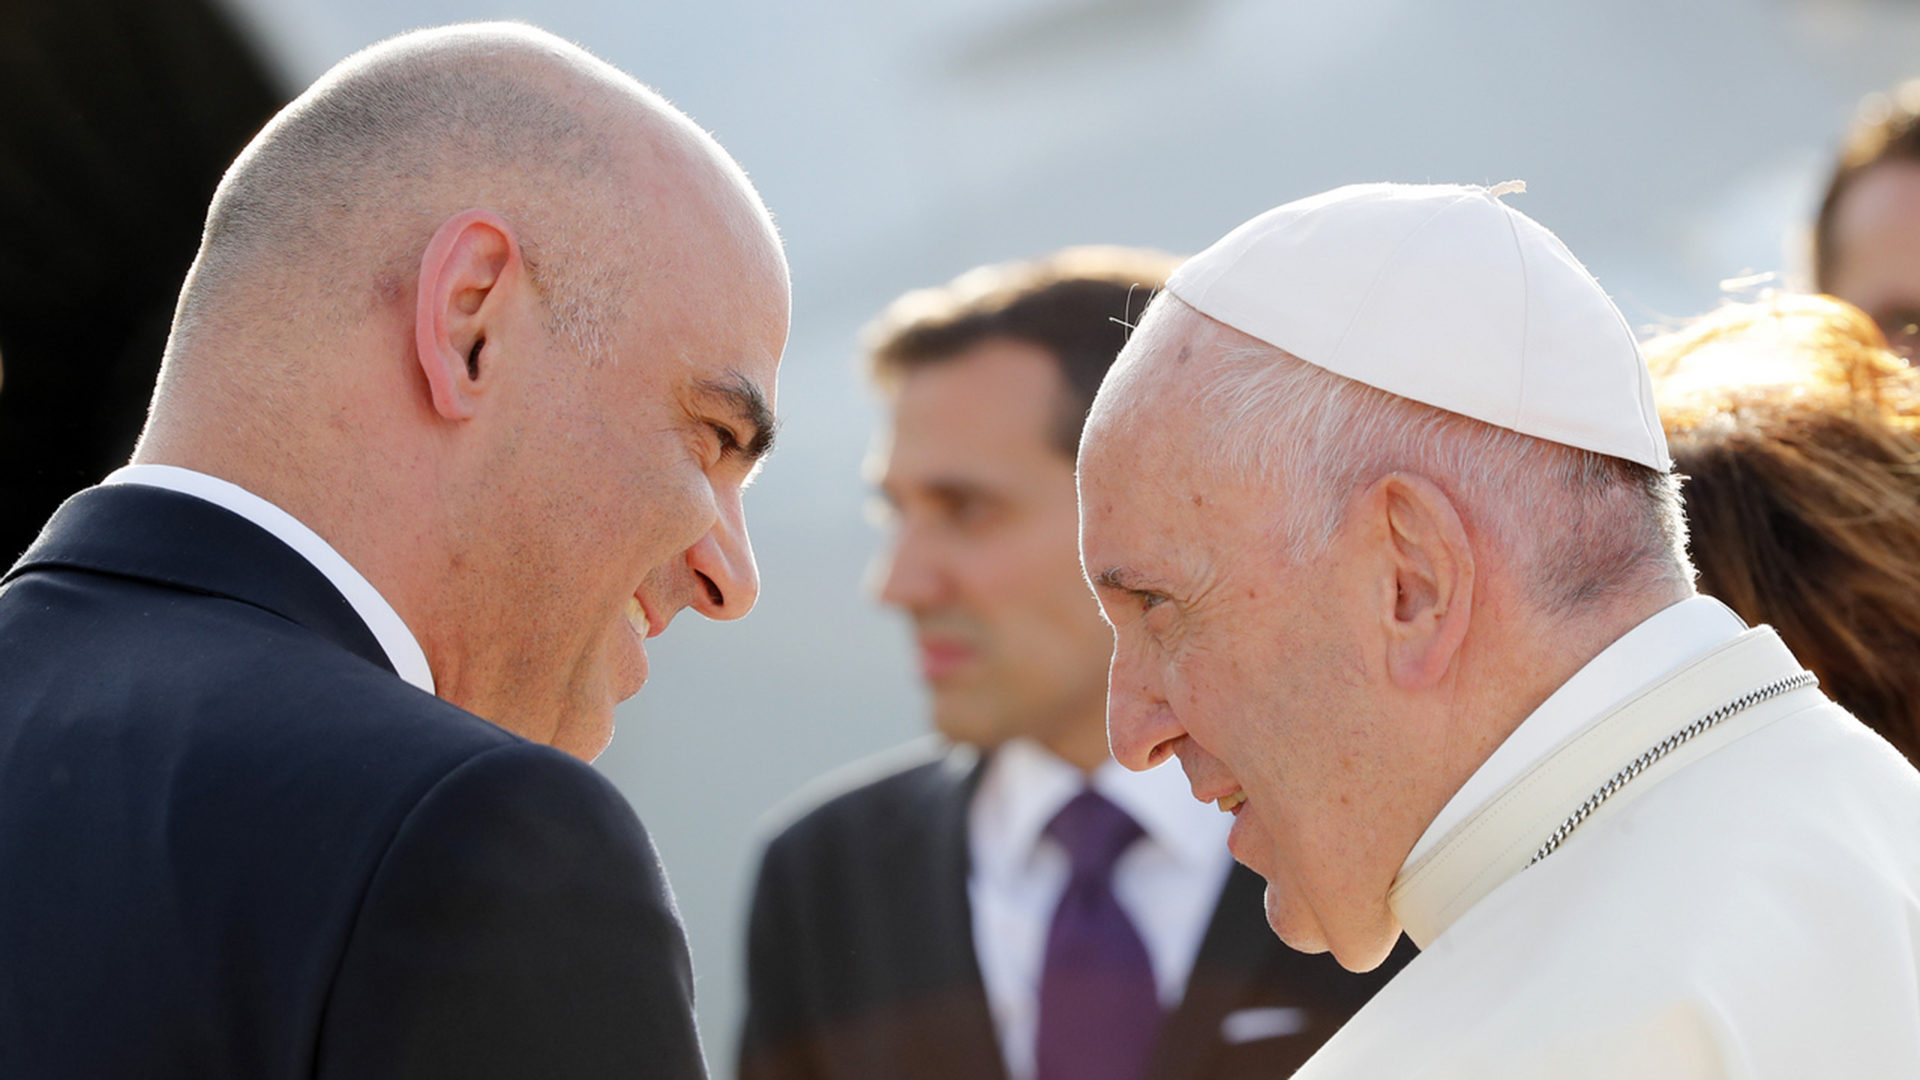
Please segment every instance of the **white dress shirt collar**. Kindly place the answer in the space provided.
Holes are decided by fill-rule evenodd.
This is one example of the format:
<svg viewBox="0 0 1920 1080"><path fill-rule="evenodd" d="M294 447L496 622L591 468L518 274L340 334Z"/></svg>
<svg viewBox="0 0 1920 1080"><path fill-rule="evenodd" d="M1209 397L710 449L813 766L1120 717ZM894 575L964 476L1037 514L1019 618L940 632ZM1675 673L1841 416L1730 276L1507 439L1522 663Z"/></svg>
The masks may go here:
<svg viewBox="0 0 1920 1080"><path fill-rule="evenodd" d="M130 465L117 470L104 479L103 484L137 484L156 487L196 497L231 511L273 535L307 560L337 589L377 640L398 676L430 694L436 692L433 676L421 646L395 610L355 568L318 534L279 507L233 483L194 470L168 465Z"/></svg>
<svg viewBox="0 0 1920 1080"><path fill-rule="evenodd" d="M1509 736L1453 796L1421 836L1402 866L1411 865L1449 832L1533 765L1595 718L1707 650L1746 631L1746 624L1719 600L1696 595L1665 608L1633 628L1595 656L1543 702Z"/></svg>

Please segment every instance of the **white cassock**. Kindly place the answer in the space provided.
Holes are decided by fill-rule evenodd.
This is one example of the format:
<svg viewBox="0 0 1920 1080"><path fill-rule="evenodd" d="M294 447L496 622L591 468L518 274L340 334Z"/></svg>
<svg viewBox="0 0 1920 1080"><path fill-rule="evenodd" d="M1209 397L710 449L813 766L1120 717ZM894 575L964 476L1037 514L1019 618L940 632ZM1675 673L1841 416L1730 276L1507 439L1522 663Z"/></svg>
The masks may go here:
<svg viewBox="0 0 1920 1080"><path fill-rule="evenodd" d="M1389 896L1390 905L1423 953L1343 1028L1296 1076L1303 1078L1809 1078L1920 1077L1920 775L1885 742L1820 693L1770 628L1747 629L1718 602L1696 597L1658 614L1602 653L1541 706L1462 789L1412 851Z"/></svg>

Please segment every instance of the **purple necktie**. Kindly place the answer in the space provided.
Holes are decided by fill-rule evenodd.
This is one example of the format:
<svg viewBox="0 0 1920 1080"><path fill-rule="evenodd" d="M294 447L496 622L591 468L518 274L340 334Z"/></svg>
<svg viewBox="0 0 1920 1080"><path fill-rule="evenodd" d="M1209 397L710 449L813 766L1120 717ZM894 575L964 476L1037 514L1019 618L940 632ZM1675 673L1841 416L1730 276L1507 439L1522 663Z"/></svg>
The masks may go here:
<svg viewBox="0 0 1920 1080"><path fill-rule="evenodd" d="M1040 986L1036 1080L1136 1080L1144 1075L1162 1017L1146 947L1112 891L1112 870L1120 855L1142 834L1141 827L1120 808L1088 789L1071 800L1050 822L1046 833L1064 846L1072 863L1071 877L1053 916Z"/></svg>

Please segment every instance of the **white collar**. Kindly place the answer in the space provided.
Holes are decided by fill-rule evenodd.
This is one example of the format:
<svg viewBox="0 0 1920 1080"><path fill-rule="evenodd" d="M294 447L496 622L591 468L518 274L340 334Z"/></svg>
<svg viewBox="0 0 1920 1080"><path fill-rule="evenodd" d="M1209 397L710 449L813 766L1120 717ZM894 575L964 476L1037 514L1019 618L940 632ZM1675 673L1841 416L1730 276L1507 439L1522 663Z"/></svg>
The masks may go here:
<svg viewBox="0 0 1920 1080"><path fill-rule="evenodd" d="M430 694L436 692L433 676L421 646L401 618L380 593L318 534L278 506L233 483L191 469L165 465L129 465L112 472L102 484L135 484L156 487L196 497L235 513L279 539L313 565L338 590L380 644L398 676Z"/></svg>
<svg viewBox="0 0 1920 1080"><path fill-rule="evenodd" d="M1017 738L994 750L970 806L970 846L975 872L992 878L1018 874L1034 853L1045 828L1066 803L1089 786L1133 817L1148 838L1199 872L1213 870L1223 863L1231 817L1193 799L1183 773L1169 762L1143 773L1131 772L1110 759L1102 763L1089 778L1078 769L1030 739Z"/></svg>
<svg viewBox="0 0 1920 1080"><path fill-rule="evenodd" d="M1712 647L1745 632L1745 623L1719 600L1704 596L1695 596L1676 603L1651 616L1605 648L1549 696L1508 737L1451 798L1421 836L1403 864L1403 870L1428 851L1457 824L1494 797L1523 772L1595 718Z"/></svg>

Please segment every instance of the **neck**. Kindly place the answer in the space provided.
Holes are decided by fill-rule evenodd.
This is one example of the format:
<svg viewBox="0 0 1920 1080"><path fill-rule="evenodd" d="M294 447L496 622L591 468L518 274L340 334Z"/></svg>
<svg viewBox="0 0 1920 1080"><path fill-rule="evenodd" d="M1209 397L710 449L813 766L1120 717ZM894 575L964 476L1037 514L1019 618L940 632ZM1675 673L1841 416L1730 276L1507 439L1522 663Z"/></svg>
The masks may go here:
<svg viewBox="0 0 1920 1080"><path fill-rule="evenodd" d="M1491 651L1506 660L1499 680L1488 683L1500 700L1489 702L1483 716L1493 719L1484 729L1485 750L1473 764L1474 769L1554 692L1617 640L1655 614L1693 594L1690 588L1674 585L1644 591L1596 610L1560 618L1541 614L1517 624Z"/></svg>
<svg viewBox="0 0 1920 1080"><path fill-rule="evenodd" d="M433 595L427 558L435 547L416 508L433 505L430 471L419 467L430 455L402 444L413 430L406 417L377 412L342 379L329 394L247 395L215 384L163 388L131 463L174 465L229 481L278 506L320 536L377 589L425 646L423 600ZM219 408L223 401L245 402L245 407Z"/></svg>
<svg viewBox="0 0 1920 1080"><path fill-rule="evenodd" d="M1656 613L1692 594L1692 589L1677 585L1647 590L1601 608L1559 617L1478 597L1476 619L1484 618L1487 630L1463 644L1459 670L1425 755L1433 763L1427 781L1416 786L1420 793L1405 820L1405 854L1463 785L1542 703L1612 643Z"/></svg>

